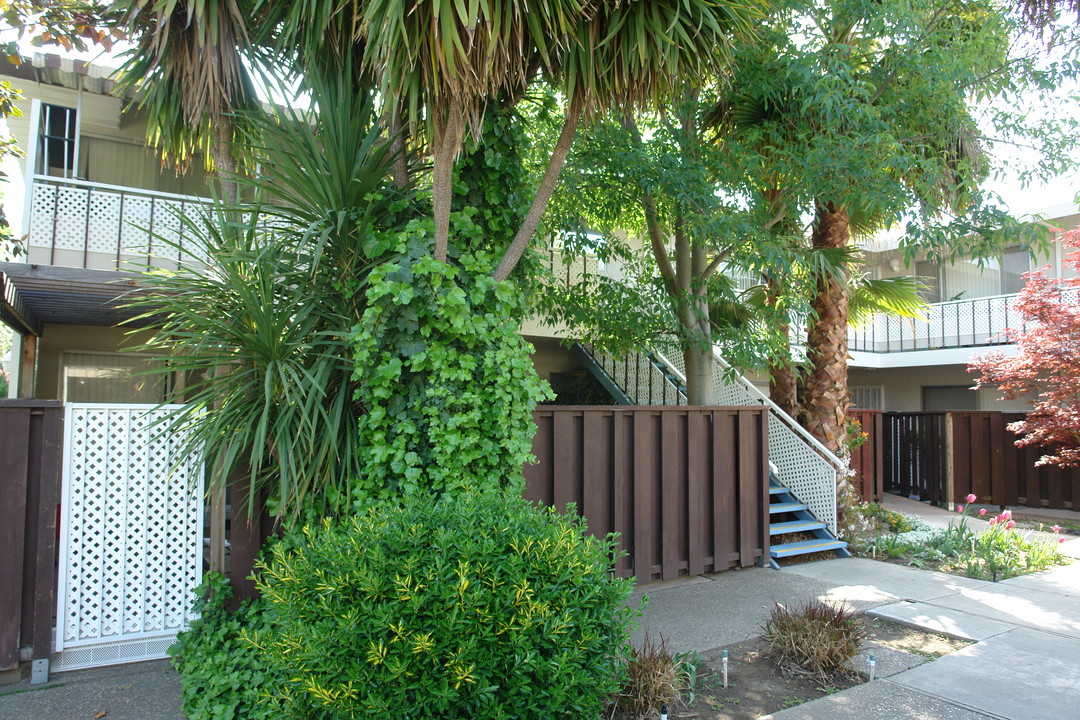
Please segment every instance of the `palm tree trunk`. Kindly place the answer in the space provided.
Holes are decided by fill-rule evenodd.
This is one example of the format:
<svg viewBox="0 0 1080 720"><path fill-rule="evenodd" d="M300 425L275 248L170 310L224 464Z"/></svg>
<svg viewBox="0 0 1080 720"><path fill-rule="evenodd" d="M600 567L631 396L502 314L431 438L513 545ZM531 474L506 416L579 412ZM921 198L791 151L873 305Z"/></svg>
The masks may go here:
<svg viewBox="0 0 1080 720"><path fill-rule="evenodd" d="M802 404L806 426L809 432L833 452L839 452L845 436L846 413L848 405L847 324L849 299L844 284L829 275L818 277L816 293L811 304L812 317L807 340L807 354L811 369L806 379ZM847 246L850 236L848 213L830 203L824 204L818 202L811 246L815 249L841 249Z"/></svg>
<svg viewBox="0 0 1080 720"><path fill-rule="evenodd" d="M231 120L227 117L222 116L212 120L214 137L210 150L213 159L216 175L220 184L223 197L227 204L235 206L238 196L238 190L235 178L237 171L236 161L232 153L233 129Z"/></svg>
<svg viewBox="0 0 1080 720"><path fill-rule="evenodd" d="M408 186L409 180L407 157L405 150L405 127L399 107L395 106L389 113L388 129L391 141L391 152L393 156L392 176L395 187L400 190Z"/></svg>
<svg viewBox="0 0 1080 720"><path fill-rule="evenodd" d="M506 279L517 264L533 237L557 183L583 114L584 104L581 92L576 92L568 108L561 133L554 147L545 172L531 206L511 244L504 254L493 275L495 280L500 282Z"/></svg>
<svg viewBox="0 0 1080 720"><path fill-rule="evenodd" d="M450 219L452 199L452 181L454 160L460 147L463 121L461 103L455 100L450 102L447 119L441 135L435 138L433 177L433 212L435 223L434 258L440 262L446 262L448 249Z"/></svg>

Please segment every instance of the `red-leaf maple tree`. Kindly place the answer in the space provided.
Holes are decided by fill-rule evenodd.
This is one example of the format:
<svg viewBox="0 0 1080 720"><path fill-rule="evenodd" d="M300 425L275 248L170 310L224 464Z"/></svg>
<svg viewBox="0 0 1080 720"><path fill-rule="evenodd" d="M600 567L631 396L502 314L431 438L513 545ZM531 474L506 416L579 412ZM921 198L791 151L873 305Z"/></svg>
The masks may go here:
<svg viewBox="0 0 1080 720"><path fill-rule="evenodd" d="M1017 446L1045 446L1048 451L1036 465L1080 466L1080 228L1061 234L1062 245L1072 250L1063 260L1063 265L1078 274L1068 278L1049 277L1047 267L1027 273L1025 286L1013 307L1024 320L1024 331L1010 331L1009 336L1019 349L1016 354L1007 356L999 351L975 357L969 365L969 371L980 375L976 387L995 386L1007 400L1033 394L1038 398L1025 419L1008 425L1010 431L1023 436L1016 441Z"/></svg>

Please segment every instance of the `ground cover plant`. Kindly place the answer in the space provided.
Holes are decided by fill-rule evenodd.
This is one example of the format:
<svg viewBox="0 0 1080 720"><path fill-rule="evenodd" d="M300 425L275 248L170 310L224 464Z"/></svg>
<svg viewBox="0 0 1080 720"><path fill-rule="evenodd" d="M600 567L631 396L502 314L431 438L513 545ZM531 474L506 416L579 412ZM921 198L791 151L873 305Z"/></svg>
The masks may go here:
<svg viewBox="0 0 1080 720"><path fill-rule="evenodd" d="M280 716L280 705L273 700L274 689L285 678L283 669L273 666L249 639L267 631L270 625L268 605L260 599L246 601L234 612L228 612L227 605L233 591L226 578L219 573L210 572L198 590L199 598L193 609L200 617L192 623L190 629L179 634L177 641L169 650L173 665L180 673L182 711L189 720L269 720Z"/></svg>
<svg viewBox="0 0 1080 720"><path fill-rule="evenodd" d="M1009 509L993 515L984 508L975 513L969 507L978 500L975 495L968 495L965 504L958 506L958 517L945 528L934 529L913 517L891 525L898 528L911 526L909 530L894 531L884 522L875 522L872 530L852 538L852 549L860 555L909 565L920 568L965 575L972 578L996 581L1043 570L1069 562L1058 547L1066 539L1060 535L1062 528L1056 525L1049 528L1056 540L1019 529ZM978 533L973 523L987 522L989 527ZM872 518L876 509L857 509Z"/></svg>
<svg viewBox="0 0 1080 720"><path fill-rule="evenodd" d="M287 679L279 688L285 718L346 718L387 713L418 720L426 718L597 718L621 684L632 612L624 604L631 591L628 581L611 578L610 565L614 544L587 535L582 521L501 492L462 493L439 500L423 492L407 496L402 502L381 504L351 519L315 525L273 547L257 578L260 592L276 614L273 631L257 638L258 647L275 665L288 668Z"/></svg>

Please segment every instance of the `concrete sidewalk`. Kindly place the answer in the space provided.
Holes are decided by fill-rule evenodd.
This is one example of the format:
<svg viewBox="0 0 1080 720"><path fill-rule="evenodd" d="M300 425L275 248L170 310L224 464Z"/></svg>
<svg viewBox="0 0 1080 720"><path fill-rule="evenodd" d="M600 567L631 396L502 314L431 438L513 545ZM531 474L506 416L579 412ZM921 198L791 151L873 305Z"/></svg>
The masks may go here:
<svg viewBox="0 0 1080 720"><path fill-rule="evenodd" d="M976 642L968 647L930 663L908 663L879 652L879 679L772 715L777 720L814 720L848 718L863 720L1004 718L1010 720L1058 720L1080 715L1080 562L996 583L975 580L864 559L836 559L789 567L780 572L756 569L725 573L642 590L649 597L643 625L654 635L662 631L672 651L703 650L756 636L773 602L791 603L812 597L842 603L887 620ZM920 517L933 527L945 527L957 514L890 495L886 507ZM1061 550L1075 558L1080 556L1080 538L1069 535ZM980 531L986 524L972 519L971 526ZM1080 513L1068 512L1067 518L1077 523ZM882 673L883 659L894 667Z"/></svg>
<svg viewBox="0 0 1080 720"><path fill-rule="evenodd" d="M24 679L17 683L0 686L0 720L140 720L181 720L179 676L165 660L51 674L49 684L32 686Z"/></svg>

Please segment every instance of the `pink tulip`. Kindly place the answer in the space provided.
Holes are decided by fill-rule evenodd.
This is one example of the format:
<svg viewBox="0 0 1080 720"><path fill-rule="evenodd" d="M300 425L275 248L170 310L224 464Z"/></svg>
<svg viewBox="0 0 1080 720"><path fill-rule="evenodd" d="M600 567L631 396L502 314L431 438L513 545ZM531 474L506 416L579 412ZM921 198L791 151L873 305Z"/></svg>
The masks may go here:
<svg viewBox="0 0 1080 720"><path fill-rule="evenodd" d="M998 520L997 518L991 518L989 522L989 525L992 526L996 525Z"/></svg>
<svg viewBox="0 0 1080 720"><path fill-rule="evenodd" d="M983 509L980 509L979 514L981 516L985 516L987 511L984 507Z"/></svg>
<svg viewBox="0 0 1080 720"><path fill-rule="evenodd" d="M1005 526L1007 530L1011 529L1016 526L1015 525L1015 521L1009 520L1006 524Z"/></svg>
<svg viewBox="0 0 1080 720"><path fill-rule="evenodd" d="M1062 543L1066 542L1066 538L1062 537L1061 536L1058 540L1059 544Z"/></svg>
<svg viewBox="0 0 1080 720"><path fill-rule="evenodd" d="M1006 509L1000 513L1000 518L1003 520L1009 520L1011 517L1011 510Z"/></svg>
<svg viewBox="0 0 1080 720"><path fill-rule="evenodd" d="M1053 533L1058 533L1061 531L1061 527L1058 525L1054 525L1051 529Z"/></svg>
<svg viewBox="0 0 1080 720"><path fill-rule="evenodd" d="M959 513L963 513L965 505L958 505L956 511Z"/></svg>
<svg viewBox="0 0 1080 720"><path fill-rule="evenodd" d="M975 502L977 500L977 496L974 494L971 494L967 495L966 500L967 504L971 504Z"/></svg>

